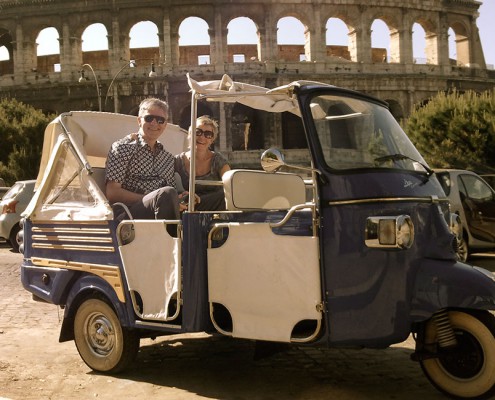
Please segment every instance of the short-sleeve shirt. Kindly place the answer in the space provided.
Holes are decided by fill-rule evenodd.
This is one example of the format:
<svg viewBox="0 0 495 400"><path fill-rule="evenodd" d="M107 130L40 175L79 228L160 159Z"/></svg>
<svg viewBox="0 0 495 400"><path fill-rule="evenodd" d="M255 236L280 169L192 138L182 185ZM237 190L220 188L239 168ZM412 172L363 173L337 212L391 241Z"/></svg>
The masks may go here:
<svg viewBox="0 0 495 400"><path fill-rule="evenodd" d="M171 186L176 187L174 172L174 158L172 154L166 150L160 142L157 142L155 146L156 151L152 152L151 148L144 140L141 134L138 134L136 139L132 139L131 135L125 137L113 143L108 155L106 163L106 180L118 182L125 189L137 193L146 194L165 186Z"/></svg>
<svg viewBox="0 0 495 400"><path fill-rule="evenodd" d="M228 164L228 162L222 154L217 152L213 152L213 157L211 161L211 167L210 172L204 175L194 177L198 180L207 180L220 181L222 180L221 171L224 166ZM189 183L189 174L185 166L185 162L188 162L185 151L180 154L175 156L175 170L180 175L184 188L188 191ZM197 187L196 192L198 195L218 190L223 191L222 186L211 186L201 185Z"/></svg>

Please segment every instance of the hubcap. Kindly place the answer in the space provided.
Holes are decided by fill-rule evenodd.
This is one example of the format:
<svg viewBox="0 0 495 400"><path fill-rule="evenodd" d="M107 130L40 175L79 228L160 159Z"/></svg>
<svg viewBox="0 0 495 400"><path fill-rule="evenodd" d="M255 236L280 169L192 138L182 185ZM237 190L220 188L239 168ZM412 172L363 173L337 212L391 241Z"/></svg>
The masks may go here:
<svg viewBox="0 0 495 400"><path fill-rule="evenodd" d="M88 345L96 355L102 356L106 356L113 350L115 343L115 333L112 325L106 316L100 313L94 313L89 315L86 321L85 326L87 331L85 336Z"/></svg>
<svg viewBox="0 0 495 400"><path fill-rule="evenodd" d="M483 369L484 360L483 351L478 341L469 333L462 331L456 331L456 338L458 342L458 346L451 351L445 350L443 354L440 354L439 361L445 371L457 378L466 379L470 379L476 376Z"/></svg>

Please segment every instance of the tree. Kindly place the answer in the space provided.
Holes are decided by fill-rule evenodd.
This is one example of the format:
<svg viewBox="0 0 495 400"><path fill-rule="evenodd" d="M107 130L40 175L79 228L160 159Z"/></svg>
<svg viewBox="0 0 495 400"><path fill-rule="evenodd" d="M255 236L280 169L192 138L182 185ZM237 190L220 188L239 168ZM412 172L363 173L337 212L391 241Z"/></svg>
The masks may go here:
<svg viewBox="0 0 495 400"><path fill-rule="evenodd" d="M14 99L0 99L0 144L0 175L8 185L12 185L16 180L35 179L38 172L43 142L43 137L44 129L54 116L46 116L41 111Z"/></svg>
<svg viewBox="0 0 495 400"><path fill-rule="evenodd" d="M456 91L449 93L440 93L429 101L426 105L416 108L405 123L405 130L413 142L429 164L435 168L455 168L472 170L482 173L495 171L495 89L481 94L471 91L460 93Z"/></svg>

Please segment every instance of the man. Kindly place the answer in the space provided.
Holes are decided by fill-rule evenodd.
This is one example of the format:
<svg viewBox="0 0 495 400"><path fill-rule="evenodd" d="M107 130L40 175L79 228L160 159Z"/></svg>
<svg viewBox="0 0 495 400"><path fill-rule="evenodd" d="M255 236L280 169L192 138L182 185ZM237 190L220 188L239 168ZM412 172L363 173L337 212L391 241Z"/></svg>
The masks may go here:
<svg viewBox="0 0 495 400"><path fill-rule="evenodd" d="M157 140L166 128L168 116L168 104L160 99L150 98L141 101L138 118L139 131L113 143L107 158L106 169L106 196L111 203L120 202L127 205L134 219L179 219L179 202L174 173L174 156Z"/></svg>

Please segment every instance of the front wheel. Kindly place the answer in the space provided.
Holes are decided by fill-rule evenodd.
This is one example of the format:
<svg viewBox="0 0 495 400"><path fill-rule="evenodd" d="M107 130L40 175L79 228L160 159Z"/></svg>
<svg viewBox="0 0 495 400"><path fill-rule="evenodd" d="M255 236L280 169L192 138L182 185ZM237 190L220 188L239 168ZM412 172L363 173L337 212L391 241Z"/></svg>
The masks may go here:
<svg viewBox="0 0 495 400"><path fill-rule="evenodd" d="M83 302L79 307L76 313L74 323L74 330L75 342L78 352L85 363L92 369L99 372L114 373L120 372L132 362L137 354L139 347L139 336L133 331L128 330L122 327L116 314L112 308L105 302L99 299L90 299Z"/></svg>
<svg viewBox="0 0 495 400"><path fill-rule="evenodd" d="M456 255L459 262L465 262L468 260L469 256L469 250L467 236L464 234L458 239Z"/></svg>
<svg viewBox="0 0 495 400"><path fill-rule="evenodd" d="M449 319L457 340L457 346L452 348L440 349L438 358L425 359L421 361L421 366L425 374L435 387L447 394L458 398L481 399L489 398L495 391L495 320L493 316L487 313L482 315L478 318L463 312L449 312ZM437 344L437 330L434 322L430 321L426 327L425 344Z"/></svg>

